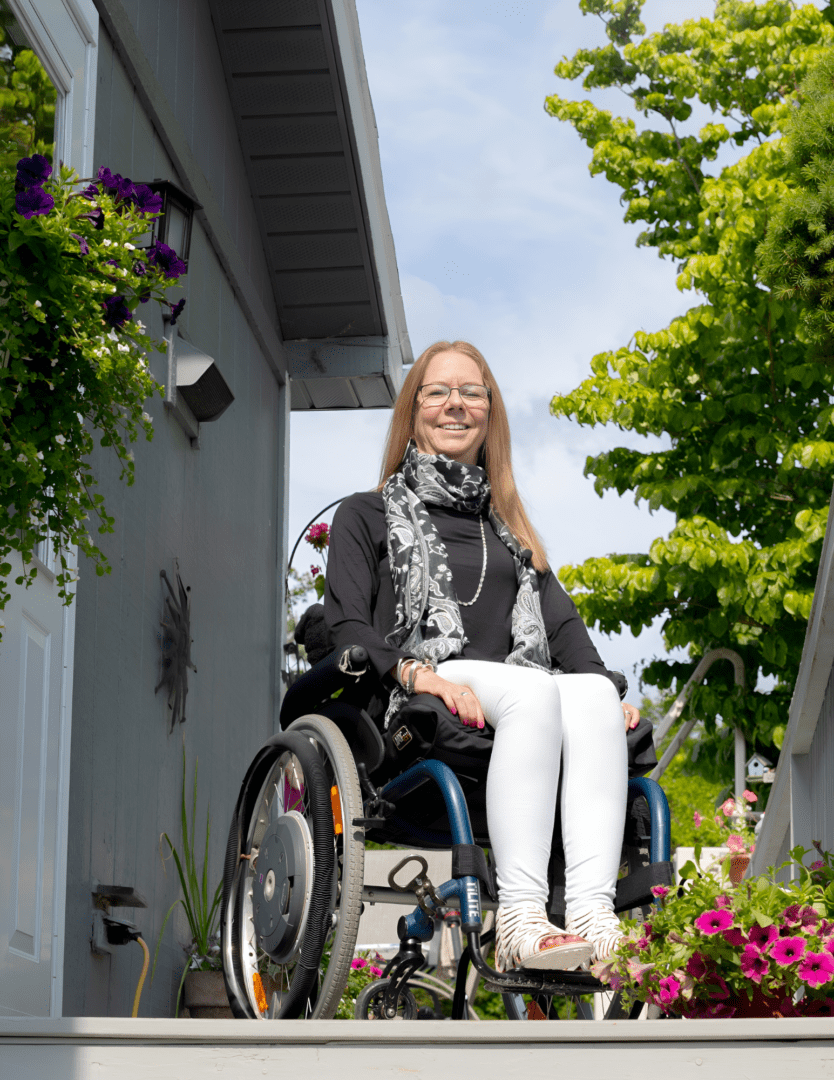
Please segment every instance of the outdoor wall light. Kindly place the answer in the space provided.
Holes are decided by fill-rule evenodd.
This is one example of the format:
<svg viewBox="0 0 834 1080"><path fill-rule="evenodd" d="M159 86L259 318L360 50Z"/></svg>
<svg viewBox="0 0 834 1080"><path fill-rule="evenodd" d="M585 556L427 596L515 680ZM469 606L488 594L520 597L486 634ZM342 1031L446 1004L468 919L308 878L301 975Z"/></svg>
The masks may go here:
<svg viewBox="0 0 834 1080"><path fill-rule="evenodd" d="M175 250L179 257L187 266L189 257L193 218L196 209L202 209L202 206L169 180L156 179L146 183L151 190L162 196L162 216L153 221L148 246L152 246L156 242L163 243Z"/></svg>

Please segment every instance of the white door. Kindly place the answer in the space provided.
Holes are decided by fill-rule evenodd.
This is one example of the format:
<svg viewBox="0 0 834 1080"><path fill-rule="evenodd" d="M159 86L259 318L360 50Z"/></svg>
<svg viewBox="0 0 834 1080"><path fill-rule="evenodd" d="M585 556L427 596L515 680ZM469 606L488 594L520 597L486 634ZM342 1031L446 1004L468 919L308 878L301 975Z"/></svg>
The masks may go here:
<svg viewBox="0 0 834 1080"><path fill-rule="evenodd" d="M50 553L44 548L40 553L37 579L29 589L12 587L12 596L0 618L5 625L0 650L0 1015L60 1016L62 1001L69 766L74 634L74 606L65 607L58 595ZM2 0L19 24L16 30L39 57L57 89L55 157L71 164L83 176L89 176L92 163L98 17L92 0ZM21 561L12 556L12 580L21 573Z"/></svg>

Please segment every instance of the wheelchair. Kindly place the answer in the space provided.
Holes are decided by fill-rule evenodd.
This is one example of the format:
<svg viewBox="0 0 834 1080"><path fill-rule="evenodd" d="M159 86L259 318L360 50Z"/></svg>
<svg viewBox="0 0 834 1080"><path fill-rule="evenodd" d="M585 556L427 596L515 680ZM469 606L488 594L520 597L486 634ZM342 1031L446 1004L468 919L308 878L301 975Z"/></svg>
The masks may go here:
<svg viewBox="0 0 834 1080"><path fill-rule="evenodd" d="M588 971L496 971L485 957L494 932L485 930L482 912L498 908L494 869L483 850L489 847L484 795L493 732L463 728L436 697L416 694L405 704L384 733L372 717L382 712L387 695L360 645L334 651L294 681L284 696L280 730L260 748L245 775L231 821L225 860L221 906L221 954L228 998L235 1017L257 1019L333 1018L351 970L364 898L368 902L403 902L403 891L412 893L417 906L398 920L399 952L384 967L383 978L362 996L362 1018L394 1019L414 1016L414 998L408 988L425 964L423 949L435 933L435 920L451 909L458 912L461 936L466 940L457 968L451 1019L463 1019L467 1014L470 965L483 980L487 990L501 993L509 1019L556 1018L559 998L604 994L606 1018L636 1018L641 1006L627 1009ZM642 776L629 777L625 839L614 909L619 913L650 910L652 886L672 884L668 801L657 783ZM389 888L364 888L365 840L452 851L452 878L436 885L425 875L425 862L416 855L402 862L423 862L408 883L389 875ZM549 915L564 926L564 862L558 819L554 824Z"/></svg>

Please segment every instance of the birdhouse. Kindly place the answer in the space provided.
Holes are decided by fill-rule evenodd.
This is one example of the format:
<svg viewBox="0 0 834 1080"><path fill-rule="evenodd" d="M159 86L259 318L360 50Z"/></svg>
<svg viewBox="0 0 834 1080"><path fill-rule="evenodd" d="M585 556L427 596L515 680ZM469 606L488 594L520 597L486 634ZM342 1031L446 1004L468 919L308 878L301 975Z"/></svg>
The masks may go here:
<svg viewBox="0 0 834 1080"><path fill-rule="evenodd" d="M766 773L772 769L772 764L767 758L755 752L748 760L746 764L747 781L761 781Z"/></svg>

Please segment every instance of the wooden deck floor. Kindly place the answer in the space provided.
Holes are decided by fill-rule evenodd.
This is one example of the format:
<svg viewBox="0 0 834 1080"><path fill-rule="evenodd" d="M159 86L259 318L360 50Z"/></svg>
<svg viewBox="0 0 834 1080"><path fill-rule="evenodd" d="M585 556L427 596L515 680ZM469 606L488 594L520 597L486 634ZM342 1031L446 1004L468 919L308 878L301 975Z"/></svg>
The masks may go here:
<svg viewBox="0 0 834 1080"><path fill-rule="evenodd" d="M276 1022L68 1018L57 1020L0 1020L0 1078L16 1080L47 1076L68 1080L96 1080L116 1076L121 1080L203 1080L208 1077L235 1080L266 1076L297 1080L330 1080L470 1077L474 1080L575 1080L644 1080L648 1076L664 1076L676 1080L753 1077L757 1080L814 1080L834 1077L834 1019L813 1019L622 1022L599 1023L576 1021L537 1023L435 1021L380 1023L340 1021Z"/></svg>

